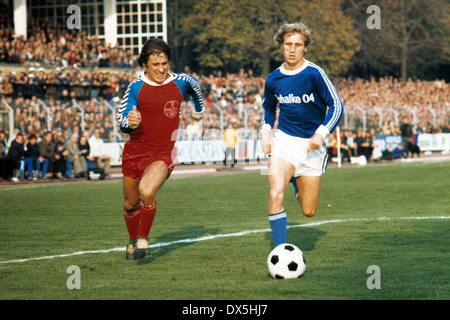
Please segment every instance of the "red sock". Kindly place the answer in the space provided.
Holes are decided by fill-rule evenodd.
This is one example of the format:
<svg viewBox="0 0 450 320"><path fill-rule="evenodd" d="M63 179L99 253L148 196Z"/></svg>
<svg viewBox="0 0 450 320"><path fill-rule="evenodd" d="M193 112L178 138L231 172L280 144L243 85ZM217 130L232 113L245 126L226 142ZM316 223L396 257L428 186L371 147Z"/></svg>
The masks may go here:
<svg viewBox="0 0 450 320"><path fill-rule="evenodd" d="M138 232L138 236L144 238L148 238L148 237L156 212L157 203L156 205L156 199L155 199L152 205L148 206L145 205L141 202L139 210L140 214L140 220Z"/></svg>
<svg viewBox="0 0 450 320"><path fill-rule="evenodd" d="M139 209L131 213L127 213L124 209L124 217L126 225L130 238L131 241L137 241L138 230L139 226L140 217L140 213Z"/></svg>

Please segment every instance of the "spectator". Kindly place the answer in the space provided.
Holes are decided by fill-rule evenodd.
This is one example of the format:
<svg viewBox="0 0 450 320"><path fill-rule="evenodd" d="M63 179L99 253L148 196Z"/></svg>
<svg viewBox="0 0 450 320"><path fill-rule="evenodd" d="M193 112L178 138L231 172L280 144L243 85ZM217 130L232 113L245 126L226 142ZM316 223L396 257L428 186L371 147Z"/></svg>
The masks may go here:
<svg viewBox="0 0 450 320"><path fill-rule="evenodd" d="M225 165L229 163L231 163L231 167L233 168L235 163L236 157L236 145L239 140L239 138L238 134L235 129L233 124L229 123L223 137L223 139L225 143L226 148L225 157L223 163ZM228 161L229 156L231 156L231 161Z"/></svg>
<svg viewBox="0 0 450 320"><path fill-rule="evenodd" d="M47 168L51 168L51 172L54 172L53 167L54 169L55 155L55 145L52 139L52 132L48 131L44 133L43 138L39 143L39 151L42 159L40 162L42 166L42 179L47 179Z"/></svg>
<svg viewBox="0 0 450 320"><path fill-rule="evenodd" d="M0 180L3 181L12 181L12 177L14 176L14 172L15 164L13 160L8 157L7 156L7 146L6 135L4 131L0 129Z"/></svg>
<svg viewBox="0 0 450 320"><path fill-rule="evenodd" d="M11 81L9 77L4 77L3 80L3 93L5 97L12 97L14 92L13 83L12 85Z"/></svg>
<svg viewBox="0 0 450 320"><path fill-rule="evenodd" d="M69 156L68 158L69 153L66 149L64 143L63 133L61 131L57 131L56 134L54 150L55 155L54 156L55 159L54 164L54 170L53 172L57 179L62 179L63 177L68 178L72 178L72 171L71 164Z"/></svg>
<svg viewBox="0 0 450 320"><path fill-rule="evenodd" d="M352 158L353 157L357 157L359 156L358 151L358 145L357 141L358 136L356 131L350 131L347 138L347 144L350 150Z"/></svg>
<svg viewBox="0 0 450 320"><path fill-rule="evenodd" d="M35 134L30 134L28 141L26 145L25 152L24 166L28 173L28 178L31 180L37 180L37 177L40 176L40 159L39 146L37 143L37 138ZM37 172L37 176L34 176L34 171L35 167Z"/></svg>
<svg viewBox="0 0 450 320"><path fill-rule="evenodd" d="M6 134L4 130L0 130L0 157L5 157L7 152L7 145Z"/></svg>
<svg viewBox="0 0 450 320"><path fill-rule="evenodd" d="M24 158L25 154L24 143L24 138L22 134L19 132L16 136L15 140L13 140L9 149L8 156L13 162L14 160L14 167L15 169L19 168L19 179L23 181L24 175Z"/></svg>
<svg viewBox="0 0 450 320"><path fill-rule="evenodd" d="M186 128L186 132L188 140L199 140L201 137L201 132L200 127L197 121L191 119L190 123L188 124Z"/></svg>
<svg viewBox="0 0 450 320"><path fill-rule="evenodd" d="M85 136L81 136L78 143L78 148L80 151L80 153L85 162L85 165L86 169L92 168L96 167L95 163L95 159L94 157L90 155L90 147L87 139Z"/></svg>
<svg viewBox="0 0 450 320"><path fill-rule="evenodd" d="M393 160L393 155L392 153L393 149L391 145L390 145L382 152L382 156L381 159L384 160Z"/></svg>
<svg viewBox="0 0 450 320"><path fill-rule="evenodd" d="M398 144L396 148L392 151L392 158L395 159L406 159L407 157L404 149L402 144Z"/></svg>
<svg viewBox="0 0 450 320"><path fill-rule="evenodd" d="M65 149L67 150L70 161L73 166L73 173L75 178L86 177L86 164L81 152L78 147L78 143L79 137L78 133L72 133L70 138L65 144Z"/></svg>
<svg viewBox="0 0 450 320"><path fill-rule="evenodd" d="M340 149L342 161L352 162L351 161L352 154L351 149L347 143L348 143L348 138L351 134L352 133L348 130L341 130L340 133L341 142L340 143Z"/></svg>
<svg viewBox="0 0 450 320"><path fill-rule="evenodd" d="M366 160L368 161L371 159L373 150L373 141L374 137L373 137L368 133L365 131L359 131L359 136L357 140L358 148L358 154L361 156L365 156Z"/></svg>
<svg viewBox="0 0 450 320"><path fill-rule="evenodd" d="M98 66L101 68L106 68L111 66L111 63L109 58L108 51L107 50L103 50L99 53L98 60Z"/></svg>
<svg viewBox="0 0 450 320"><path fill-rule="evenodd" d="M90 148L90 156L94 158L95 163L97 167L103 168L105 169L105 173L107 173L110 168L110 160L109 156L105 153L104 148L104 143L103 139L100 138L100 131L99 129L95 129L92 136L90 137L88 141Z"/></svg>
<svg viewBox="0 0 450 320"><path fill-rule="evenodd" d="M328 157L327 161L329 162L333 159L331 158L337 155L337 150L336 145L337 147L337 142L334 134L332 135L327 135L326 139L324 140L327 149Z"/></svg>
<svg viewBox="0 0 450 320"><path fill-rule="evenodd" d="M420 157L420 148L418 145L418 134L412 134L411 140L408 143L407 150L411 153L411 157L414 157L414 154L417 154L418 157Z"/></svg>
<svg viewBox="0 0 450 320"><path fill-rule="evenodd" d="M401 135L402 139L402 143L403 149L406 153L406 157L410 156L409 155L409 148L408 148L411 142L411 138L413 134L412 126L410 125L409 120L406 116L405 118L404 116L402 125L400 128Z"/></svg>

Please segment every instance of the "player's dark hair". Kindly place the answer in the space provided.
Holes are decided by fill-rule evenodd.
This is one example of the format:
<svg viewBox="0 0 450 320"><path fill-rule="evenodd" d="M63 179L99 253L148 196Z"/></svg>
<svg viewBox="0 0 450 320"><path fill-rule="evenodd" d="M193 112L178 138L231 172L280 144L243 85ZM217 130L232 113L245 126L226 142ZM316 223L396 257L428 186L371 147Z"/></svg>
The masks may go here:
<svg viewBox="0 0 450 320"><path fill-rule="evenodd" d="M159 39L151 38L150 39L146 41L144 45L138 58L138 62L140 66L145 66L147 63L150 56L156 54L158 55L162 53L166 55L169 61L171 58L171 49L167 43L163 40Z"/></svg>

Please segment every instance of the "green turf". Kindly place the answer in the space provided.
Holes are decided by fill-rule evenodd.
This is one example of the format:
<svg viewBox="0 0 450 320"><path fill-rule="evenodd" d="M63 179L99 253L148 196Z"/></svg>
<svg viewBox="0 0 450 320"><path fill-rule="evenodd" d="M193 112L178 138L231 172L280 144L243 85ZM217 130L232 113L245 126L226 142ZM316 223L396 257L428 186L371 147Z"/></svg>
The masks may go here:
<svg viewBox="0 0 450 320"><path fill-rule="evenodd" d="M0 189L0 299L204 299L281 300L314 299L449 299L449 220L436 217L450 217L450 162L378 166L330 168L323 177L319 207L315 217L311 219L301 216L290 185L285 201L289 224L288 240L301 248L305 254L307 269L302 278L291 280L275 280L269 277L266 261L272 242L267 215L268 190L267 177L258 173L182 178L171 178L158 193L158 210L150 237L151 244L161 246L152 248L148 257L139 262L125 260L124 248L128 240L122 212L123 200L121 182L94 182L79 184L49 185L31 188ZM69 290L65 282L72 275L66 272L70 265L79 266L81 274L81 289ZM365 283L370 275L366 269L373 264L379 267L381 288L370 290ZM181 240L237 233L254 229L256 233L188 242ZM76 256L73 252L94 251ZM121 251L102 252L114 248ZM411 219L415 217L432 217L425 219Z"/></svg>

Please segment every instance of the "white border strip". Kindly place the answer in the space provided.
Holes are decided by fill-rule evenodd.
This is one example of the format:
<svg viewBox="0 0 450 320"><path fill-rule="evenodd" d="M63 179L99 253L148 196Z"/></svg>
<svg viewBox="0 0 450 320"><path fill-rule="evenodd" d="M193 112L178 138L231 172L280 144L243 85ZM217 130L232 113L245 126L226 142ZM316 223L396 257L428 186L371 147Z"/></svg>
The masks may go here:
<svg viewBox="0 0 450 320"><path fill-rule="evenodd" d="M288 226L287 229L316 226L335 223L350 222L382 221L405 220L419 220L442 219L450 219L450 216L430 216L426 217L400 217L396 218L384 217L375 218L371 219L367 218L359 218L341 219L320 221L299 225ZM176 240L177 241L155 243L150 245L149 248L157 248L182 243L192 243L217 239L222 238L237 237L259 233L269 232L272 230L270 229L248 230L234 233L213 235L196 238ZM66 254L47 256L24 259L9 260L5 261L0 261L0 264L7 264L41 260L46 260L65 257L96 253L107 253L119 251L125 251L125 246L110 249L100 250L82 251Z"/></svg>

